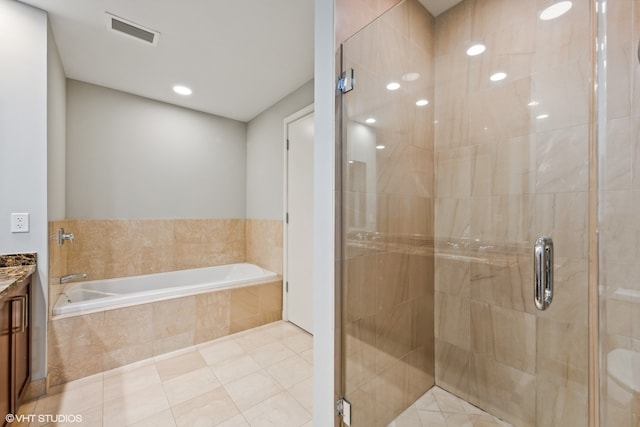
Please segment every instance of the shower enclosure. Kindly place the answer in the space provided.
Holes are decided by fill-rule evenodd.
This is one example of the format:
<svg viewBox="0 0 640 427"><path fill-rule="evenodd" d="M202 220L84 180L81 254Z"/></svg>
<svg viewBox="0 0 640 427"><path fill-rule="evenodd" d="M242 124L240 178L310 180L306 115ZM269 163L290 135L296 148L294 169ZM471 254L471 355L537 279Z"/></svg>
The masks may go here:
<svg viewBox="0 0 640 427"><path fill-rule="evenodd" d="M634 168L640 164L636 76L640 76L637 41L640 36L640 0L599 1L575 0L563 14L549 19L553 7L569 6L567 1L465 0L434 19L417 0L403 0L347 40L341 46L342 69L346 78L340 105L341 138L338 181L340 190L340 260L342 396L348 401L352 426L385 426L434 384L447 390L515 426L640 426L640 182ZM534 303L534 244L541 235L553 238L553 301L542 311Z"/></svg>

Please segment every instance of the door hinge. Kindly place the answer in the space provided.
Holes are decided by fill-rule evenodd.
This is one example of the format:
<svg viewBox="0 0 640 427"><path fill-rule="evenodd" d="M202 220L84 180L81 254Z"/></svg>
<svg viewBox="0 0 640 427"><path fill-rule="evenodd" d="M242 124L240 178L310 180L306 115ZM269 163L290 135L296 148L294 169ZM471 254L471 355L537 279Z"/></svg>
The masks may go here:
<svg viewBox="0 0 640 427"><path fill-rule="evenodd" d="M336 405L336 411L338 416L342 417L343 423L349 426L351 425L351 404L343 396L337 400Z"/></svg>
<svg viewBox="0 0 640 427"><path fill-rule="evenodd" d="M286 144L286 150L289 150L289 143L290 145L289 139L287 139Z"/></svg>
<svg viewBox="0 0 640 427"><path fill-rule="evenodd" d="M353 90L355 82L354 72L355 71L351 68L342 73L338 78L337 83L337 87L338 91L342 93L346 93Z"/></svg>
<svg viewBox="0 0 640 427"><path fill-rule="evenodd" d="M289 284L287 280L285 283L285 292L288 292Z"/></svg>
<svg viewBox="0 0 640 427"><path fill-rule="evenodd" d="M284 220L286 220L286 224L290 223L289 222L289 214L287 211L286 215L286 219Z"/></svg>

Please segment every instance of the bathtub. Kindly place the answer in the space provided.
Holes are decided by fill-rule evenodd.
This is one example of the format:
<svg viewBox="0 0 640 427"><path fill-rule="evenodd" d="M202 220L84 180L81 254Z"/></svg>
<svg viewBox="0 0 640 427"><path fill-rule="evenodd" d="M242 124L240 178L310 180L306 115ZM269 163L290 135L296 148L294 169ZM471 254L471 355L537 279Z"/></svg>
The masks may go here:
<svg viewBox="0 0 640 427"><path fill-rule="evenodd" d="M58 298L53 308L52 313L54 317L88 313L111 308L118 308L176 297L181 297L267 281L276 279L279 275L253 264L243 263L218 266L118 278L79 282L68 284Z"/></svg>

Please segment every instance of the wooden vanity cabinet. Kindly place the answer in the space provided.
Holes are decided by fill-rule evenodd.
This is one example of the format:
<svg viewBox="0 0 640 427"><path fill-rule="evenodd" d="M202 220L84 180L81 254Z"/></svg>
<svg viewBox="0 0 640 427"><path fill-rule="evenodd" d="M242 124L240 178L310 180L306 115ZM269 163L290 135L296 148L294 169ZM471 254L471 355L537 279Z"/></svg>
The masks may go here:
<svg viewBox="0 0 640 427"><path fill-rule="evenodd" d="M16 414L30 381L30 297L31 276L16 284L8 294L0 300L0 414L3 425L5 425L5 416L9 413Z"/></svg>

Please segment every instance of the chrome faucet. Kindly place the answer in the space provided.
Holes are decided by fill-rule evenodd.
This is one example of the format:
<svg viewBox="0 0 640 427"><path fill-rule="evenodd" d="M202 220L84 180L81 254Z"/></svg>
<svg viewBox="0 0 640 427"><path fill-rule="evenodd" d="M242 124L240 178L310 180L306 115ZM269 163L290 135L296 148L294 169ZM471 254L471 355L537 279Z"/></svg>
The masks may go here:
<svg viewBox="0 0 640 427"><path fill-rule="evenodd" d="M89 276L85 273L80 273L78 274L71 274L63 276L60 279L60 284L64 284L70 281L77 279L85 279Z"/></svg>
<svg viewBox="0 0 640 427"><path fill-rule="evenodd" d="M73 243L75 236L73 233L65 233L63 228L59 228L58 231L58 245L61 246L63 245L65 240L69 240L72 244Z"/></svg>

